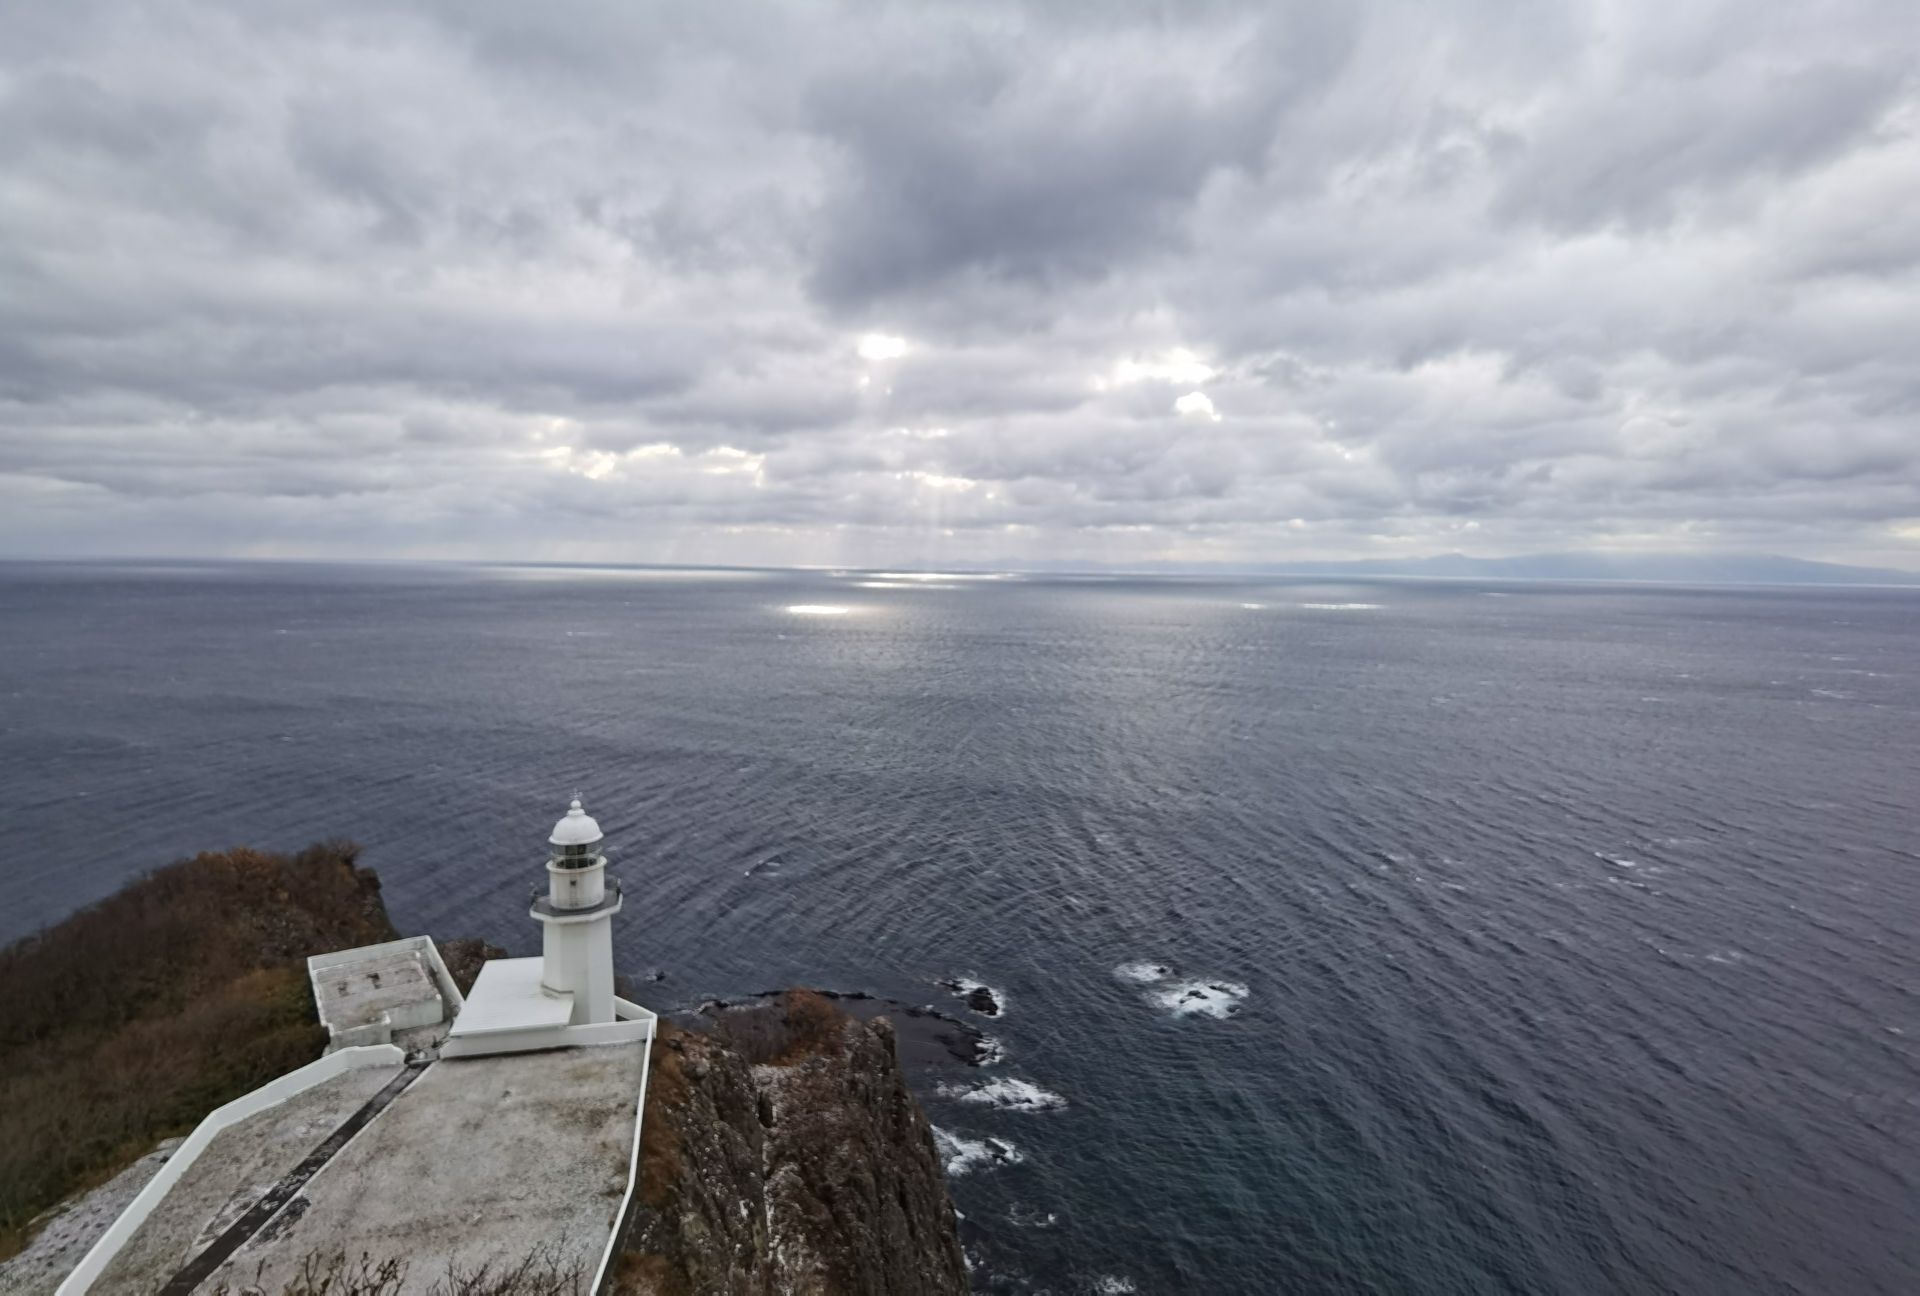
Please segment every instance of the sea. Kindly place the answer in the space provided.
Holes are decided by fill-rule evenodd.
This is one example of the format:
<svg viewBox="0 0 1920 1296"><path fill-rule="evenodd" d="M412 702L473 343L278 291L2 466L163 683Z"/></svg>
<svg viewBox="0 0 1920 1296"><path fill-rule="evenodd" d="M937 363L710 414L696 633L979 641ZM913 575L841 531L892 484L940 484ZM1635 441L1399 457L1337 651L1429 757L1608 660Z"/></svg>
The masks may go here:
<svg viewBox="0 0 1920 1296"><path fill-rule="evenodd" d="M660 1011L794 984L866 992L975 1020L1000 1050L993 1066L915 1076L949 1171L977 1291L1020 1293L1915 1293L1920 1273L1920 590L467 566L101 563L0 565L0 939L24 937L159 864L205 849L354 838L401 929L539 950L524 901L542 875L546 834L576 789L602 825L629 899L615 930L619 968ZM990 986L1001 1012L976 1014L945 983Z"/></svg>

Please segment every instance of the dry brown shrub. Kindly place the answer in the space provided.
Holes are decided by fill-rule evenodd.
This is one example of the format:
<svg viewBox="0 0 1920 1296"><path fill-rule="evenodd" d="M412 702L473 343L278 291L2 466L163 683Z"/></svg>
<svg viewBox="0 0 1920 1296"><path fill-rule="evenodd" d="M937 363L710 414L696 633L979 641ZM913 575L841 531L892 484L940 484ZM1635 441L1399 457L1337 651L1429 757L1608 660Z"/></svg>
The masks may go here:
<svg viewBox="0 0 1920 1296"><path fill-rule="evenodd" d="M834 1003L812 990L797 988L784 992L777 1000L723 1011L716 1019L717 1029L731 1047L751 1064L791 1065L812 1056L838 1050L844 1039L844 1028L849 1019Z"/></svg>
<svg viewBox="0 0 1920 1296"><path fill-rule="evenodd" d="M789 1043L778 1061L788 1064L806 1057L833 1052L841 1047L848 1018L836 1005L814 991L796 988L788 990L783 998L784 1018Z"/></svg>
<svg viewBox="0 0 1920 1296"><path fill-rule="evenodd" d="M472 1265L454 1264L427 1289L427 1296L577 1296L587 1283L583 1262L566 1257L557 1246L542 1245L515 1259L492 1259ZM344 1251L325 1252L315 1251L303 1256L298 1274L281 1289L281 1296L397 1296L405 1287L410 1265L404 1258L390 1257L376 1261L367 1252L351 1260ZM237 1296L230 1283L223 1282L211 1290L210 1296ZM239 1290L256 1292L260 1287L257 1268L254 1281Z"/></svg>
<svg viewBox="0 0 1920 1296"><path fill-rule="evenodd" d="M0 1258L17 1251L34 1216L81 1187L104 1179L166 1137L190 1130L207 1111L320 1054L325 1035L314 1019L304 966L308 954L393 938L372 877L354 868L357 847L330 842L288 857L243 849L199 856L158 870L60 924L0 952Z"/></svg>

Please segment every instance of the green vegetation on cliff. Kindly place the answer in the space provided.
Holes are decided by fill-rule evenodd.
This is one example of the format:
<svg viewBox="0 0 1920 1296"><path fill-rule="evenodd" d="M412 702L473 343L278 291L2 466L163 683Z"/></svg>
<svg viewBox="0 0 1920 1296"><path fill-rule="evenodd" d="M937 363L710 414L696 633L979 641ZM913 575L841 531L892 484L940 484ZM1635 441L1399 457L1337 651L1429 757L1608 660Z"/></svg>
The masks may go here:
<svg viewBox="0 0 1920 1296"><path fill-rule="evenodd" d="M394 938L373 873L355 868L357 846L332 841L290 857L245 849L205 854L161 868L59 924L0 953L0 1258L17 1251L35 1215L148 1151L158 1139L188 1132L209 1110L321 1054L326 1039L314 1016L303 960L311 953Z"/></svg>

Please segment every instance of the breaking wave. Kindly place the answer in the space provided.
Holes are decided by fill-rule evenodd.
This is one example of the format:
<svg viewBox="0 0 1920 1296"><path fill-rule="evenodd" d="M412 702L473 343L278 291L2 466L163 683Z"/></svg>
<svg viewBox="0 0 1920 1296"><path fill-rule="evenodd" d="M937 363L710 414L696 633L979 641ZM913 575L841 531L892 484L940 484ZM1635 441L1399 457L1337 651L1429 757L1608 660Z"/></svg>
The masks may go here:
<svg viewBox="0 0 1920 1296"><path fill-rule="evenodd" d="M987 1083L975 1086L942 1082L937 1088L941 1096L963 1102L987 1105L1008 1110L1032 1112L1064 1109L1069 1104L1062 1096L1039 1087L1028 1081L1010 1077L1002 1077Z"/></svg>
<svg viewBox="0 0 1920 1296"><path fill-rule="evenodd" d="M1243 984L1225 981L1195 980L1181 982L1150 992L1148 1000L1177 1017L1201 1015L1225 1019L1235 1014L1250 995L1249 988Z"/></svg>
<svg viewBox="0 0 1920 1296"><path fill-rule="evenodd" d="M1006 1140L990 1136L979 1139L970 1139L936 1126L931 1126L937 1150L947 1175L957 1177L982 1169L1022 1163L1025 1158L1015 1145Z"/></svg>

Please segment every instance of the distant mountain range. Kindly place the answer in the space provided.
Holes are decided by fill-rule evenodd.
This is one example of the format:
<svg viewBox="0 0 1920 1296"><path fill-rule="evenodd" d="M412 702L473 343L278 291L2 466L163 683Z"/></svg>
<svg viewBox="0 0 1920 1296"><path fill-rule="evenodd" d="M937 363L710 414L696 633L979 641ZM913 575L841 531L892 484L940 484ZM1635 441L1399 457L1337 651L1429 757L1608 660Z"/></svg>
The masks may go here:
<svg viewBox="0 0 1920 1296"><path fill-rule="evenodd" d="M1195 565L1148 565L1148 570L1226 575L1235 572L1269 575L1349 576L1391 576L1464 579L1652 581L1697 584L1920 585L1920 572L1855 566L1768 555L1725 553L1669 554L1589 553L1536 554L1502 558L1478 558L1456 553L1424 557L1338 561ZM1065 570L1070 565L1062 563L1050 569Z"/></svg>

